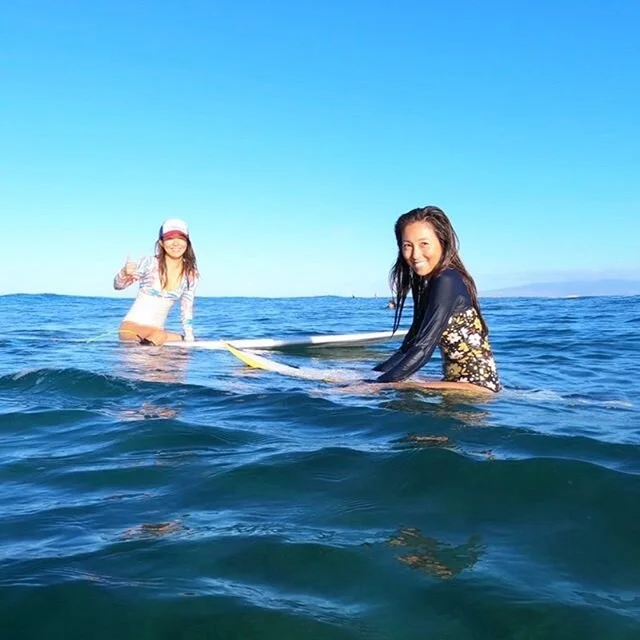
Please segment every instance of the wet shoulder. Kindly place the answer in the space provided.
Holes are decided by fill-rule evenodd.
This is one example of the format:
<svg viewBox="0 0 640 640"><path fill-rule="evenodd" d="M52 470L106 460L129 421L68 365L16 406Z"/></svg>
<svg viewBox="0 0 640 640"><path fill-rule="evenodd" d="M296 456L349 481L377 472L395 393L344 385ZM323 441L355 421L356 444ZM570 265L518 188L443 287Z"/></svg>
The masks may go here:
<svg viewBox="0 0 640 640"><path fill-rule="evenodd" d="M457 293L467 292L466 286L460 272L452 268L447 268L432 279L432 283L440 288L446 289L452 292Z"/></svg>
<svg viewBox="0 0 640 640"><path fill-rule="evenodd" d="M432 294L441 300L446 300L451 304L455 311L460 311L472 305L471 296L462 276L458 270L451 268L447 268L433 278Z"/></svg>

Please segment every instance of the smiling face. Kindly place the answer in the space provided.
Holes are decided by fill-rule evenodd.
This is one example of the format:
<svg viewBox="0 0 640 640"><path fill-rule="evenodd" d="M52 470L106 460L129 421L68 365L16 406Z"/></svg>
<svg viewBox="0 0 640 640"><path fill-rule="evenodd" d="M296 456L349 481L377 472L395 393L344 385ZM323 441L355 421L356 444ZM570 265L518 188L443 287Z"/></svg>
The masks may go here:
<svg viewBox="0 0 640 640"><path fill-rule="evenodd" d="M402 232L401 250L403 258L409 267L419 276L427 276L432 273L441 261L443 253L443 248L431 224L424 221L416 221L405 226Z"/></svg>
<svg viewBox="0 0 640 640"><path fill-rule="evenodd" d="M182 235L176 235L170 238L166 238L161 241L161 245L168 257L176 260L182 258L187 249L188 243L187 239Z"/></svg>

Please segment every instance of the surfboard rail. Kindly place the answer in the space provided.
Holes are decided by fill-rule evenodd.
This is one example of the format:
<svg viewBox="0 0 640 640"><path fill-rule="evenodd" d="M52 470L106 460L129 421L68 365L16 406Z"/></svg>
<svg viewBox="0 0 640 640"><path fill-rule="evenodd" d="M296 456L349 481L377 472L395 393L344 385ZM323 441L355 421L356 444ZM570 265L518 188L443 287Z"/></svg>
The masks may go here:
<svg viewBox="0 0 640 640"><path fill-rule="evenodd" d="M333 334L298 336L293 336L289 338L265 338L222 340L198 340L190 342L176 341L166 342L164 346L216 350L225 350L227 344L239 349L266 350L274 350L292 347L315 347L330 346L337 347L360 346L379 343L402 338L407 334L407 330L399 330L394 333L390 331L369 332L345 334Z"/></svg>
<svg viewBox="0 0 640 640"><path fill-rule="evenodd" d="M342 383L352 383L362 380L362 373L355 371L340 369L322 369L311 367L301 367L290 365L275 361L250 351L246 351L233 346L228 343L224 343L225 348L235 357L250 368L273 372L283 375L292 377L325 382Z"/></svg>

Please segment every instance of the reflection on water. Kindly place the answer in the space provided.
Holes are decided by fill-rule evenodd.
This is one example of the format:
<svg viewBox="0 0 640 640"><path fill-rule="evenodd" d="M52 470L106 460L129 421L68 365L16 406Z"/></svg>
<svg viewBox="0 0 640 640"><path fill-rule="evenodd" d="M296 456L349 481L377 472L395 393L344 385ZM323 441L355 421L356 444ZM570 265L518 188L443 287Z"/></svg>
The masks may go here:
<svg viewBox="0 0 640 640"><path fill-rule="evenodd" d="M132 343L122 343L120 347L120 376L155 382L181 383L185 382L188 367L191 355L188 350L166 349L159 347L147 347Z"/></svg>
<svg viewBox="0 0 640 640"><path fill-rule="evenodd" d="M491 414L483 407L496 400L492 397L469 396L465 397L437 391L426 392L404 391L393 398L384 401L379 405L385 408L404 413L427 414L440 421L442 419L455 422L461 427L477 427L486 426L491 423Z"/></svg>
<svg viewBox="0 0 640 640"><path fill-rule="evenodd" d="M399 442L418 446L419 447L449 447L454 446L454 442L447 436L441 435L426 435L410 434L398 440Z"/></svg>
<svg viewBox="0 0 640 640"><path fill-rule="evenodd" d="M118 412L119 419L124 420L157 419L170 419L174 418L178 415L178 411L170 407L155 405L148 403L143 403L139 409L124 409Z"/></svg>
<svg viewBox="0 0 640 640"><path fill-rule="evenodd" d="M396 558L404 564L414 569L422 570L435 577L443 579L451 579L464 570L469 569L475 565L484 550L479 536L472 536L463 544L455 546L422 535L421 531L416 528L404 528L391 537L387 543L390 547L402 547L404 552Z"/></svg>
<svg viewBox="0 0 640 640"><path fill-rule="evenodd" d="M154 523L144 523L130 528L123 532L122 539L158 537L187 530L186 527L179 521L175 520L173 521Z"/></svg>

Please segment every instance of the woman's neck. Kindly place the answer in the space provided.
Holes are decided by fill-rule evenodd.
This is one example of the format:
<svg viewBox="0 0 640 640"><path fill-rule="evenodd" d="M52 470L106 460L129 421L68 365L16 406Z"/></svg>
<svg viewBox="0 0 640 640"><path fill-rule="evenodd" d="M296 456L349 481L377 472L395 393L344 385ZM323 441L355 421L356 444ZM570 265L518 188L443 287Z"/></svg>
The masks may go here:
<svg viewBox="0 0 640 640"><path fill-rule="evenodd" d="M165 267L169 270L173 271L178 270L182 270L184 265L183 258L173 258L169 256L165 255Z"/></svg>

